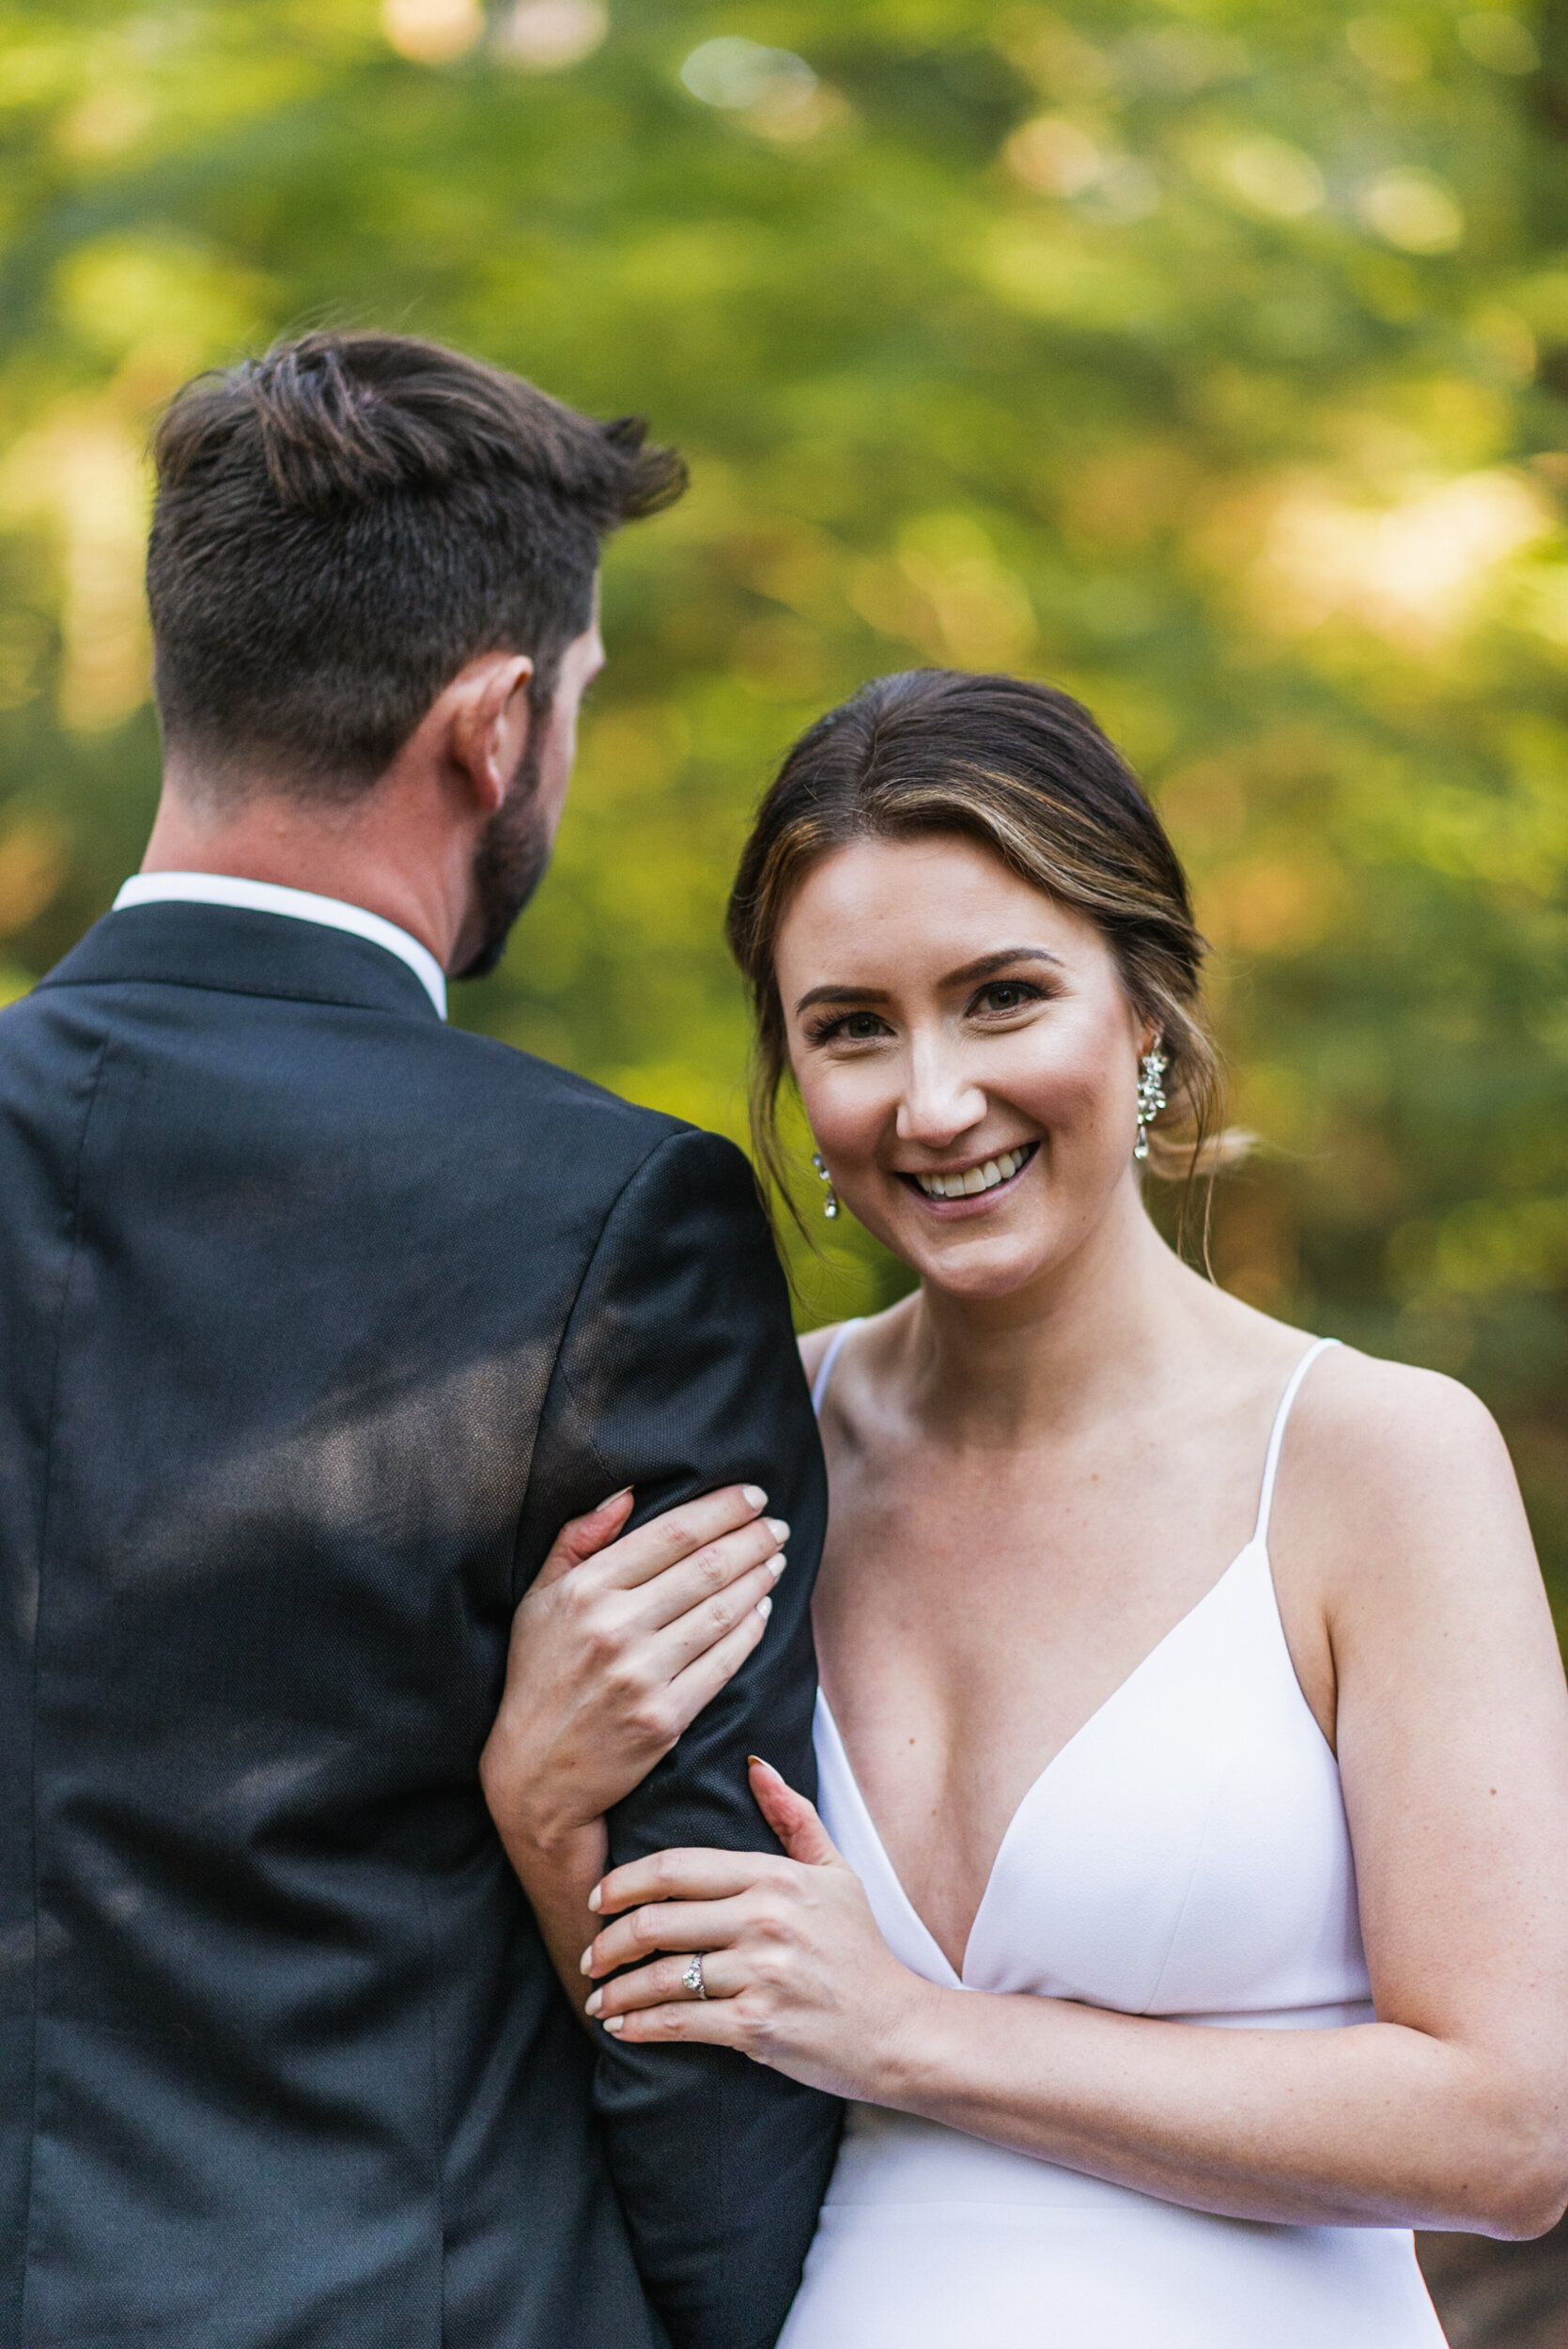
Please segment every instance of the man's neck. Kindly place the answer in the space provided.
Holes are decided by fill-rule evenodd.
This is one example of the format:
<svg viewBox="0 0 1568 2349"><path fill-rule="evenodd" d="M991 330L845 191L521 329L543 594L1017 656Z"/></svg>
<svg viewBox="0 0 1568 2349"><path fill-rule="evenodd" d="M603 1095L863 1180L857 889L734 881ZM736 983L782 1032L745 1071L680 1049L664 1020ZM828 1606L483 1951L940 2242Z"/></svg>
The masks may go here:
<svg viewBox="0 0 1568 2349"><path fill-rule="evenodd" d="M238 802L209 815L210 797L167 776L142 867L143 873L199 872L270 883L359 906L411 934L446 969L450 969L466 904L472 849L394 783L380 785L343 807L308 804L275 792L250 791Z"/></svg>

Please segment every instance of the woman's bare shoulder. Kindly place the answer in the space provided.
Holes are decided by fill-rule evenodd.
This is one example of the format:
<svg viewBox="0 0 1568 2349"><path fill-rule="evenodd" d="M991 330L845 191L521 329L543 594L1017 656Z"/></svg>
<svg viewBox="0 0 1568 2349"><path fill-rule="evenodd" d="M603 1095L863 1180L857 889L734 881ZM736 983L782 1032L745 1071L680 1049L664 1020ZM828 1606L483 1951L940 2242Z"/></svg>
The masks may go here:
<svg viewBox="0 0 1568 2349"><path fill-rule="evenodd" d="M1459 1381L1437 1372L1368 1356L1347 1346L1335 1347L1314 1363L1300 1393L1281 1463L1280 1502L1316 1545L1331 1583L1432 1589L1452 1570L1467 1582L1518 1572L1534 1577L1534 1558L1513 1466L1499 1429L1482 1401Z"/></svg>
<svg viewBox="0 0 1568 2349"><path fill-rule="evenodd" d="M1390 1483L1473 1473L1478 1466L1508 1463L1500 1433L1483 1403L1461 1382L1441 1373L1361 1352L1347 1343L1327 1346L1312 1364L1293 1408L1286 1455L1313 1477L1350 1478L1364 1494L1385 1494ZM1311 1333L1260 1312L1230 1295L1211 1292L1214 1330L1229 1359L1247 1361L1266 1388L1286 1377L1315 1342Z"/></svg>
<svg viewBox="0 0 1568 2349"><path fill-rule="evenodd" d="M835 1397L846 1383L856 1383L868 1357L875 1366L885 1362L887 1346L895 1344L898 1330L907 1322L912 1299L908 1298L876 1315L856 1316L826 1324L799 1337L801 1363L808 1380L814 1387L827 1355L842 1332L854 1331L853 1340L832 1373Z"/></svg>
<svg viewBox="0 0 1568 2349"><path fill-rule="evenodd" d="M828 1324L800 1335L799 1344L801 1364L808 1382L814 1385L826 1353L837 1331L845 1325L841 1322Z"/></svg>
<svg viewBox="0 0 1568 2349"><path fill-rule="evenodd" d="M1297 1407L1302 1449L1379 1486L1414 1475L1422 1486L1508 1458L1498 1425L1480 1397L1455 1378L1429 1369L1368 1355L1346 1344L1327 1351L1312 1368Z"/></svg>

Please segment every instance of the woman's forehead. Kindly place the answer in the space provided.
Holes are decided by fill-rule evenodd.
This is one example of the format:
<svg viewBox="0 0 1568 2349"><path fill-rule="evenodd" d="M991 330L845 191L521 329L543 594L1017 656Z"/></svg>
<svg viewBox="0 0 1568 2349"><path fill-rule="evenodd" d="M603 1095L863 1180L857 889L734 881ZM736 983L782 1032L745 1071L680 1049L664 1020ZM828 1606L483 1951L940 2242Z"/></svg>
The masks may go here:
<svg viewBox="0 0 1568 2349"><path fill-rule="evenodd" d="M824 857L803 879L785 914L777 941L781 962L871 953L933 962L964 958L952 950L965 944L979 956L1013 941L1063 948L1069 941L1079 953L1100 937L1091 921L1017 873L985 844L958 833L854 841Z"/></svg>

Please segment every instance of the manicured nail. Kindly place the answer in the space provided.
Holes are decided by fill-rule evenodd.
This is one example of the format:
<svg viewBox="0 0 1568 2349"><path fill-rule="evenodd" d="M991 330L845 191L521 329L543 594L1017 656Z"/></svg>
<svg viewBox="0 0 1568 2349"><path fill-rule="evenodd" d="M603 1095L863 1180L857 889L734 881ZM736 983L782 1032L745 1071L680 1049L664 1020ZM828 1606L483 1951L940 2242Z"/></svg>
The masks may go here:
<svg viewBox="0 0 1568 2349"><path fill-rule="evenodd" d="M601 1887L597 1884L588 1896L587 1905L592 1913L601 1913Z"/></svg>
<svg viewBox="0 0 1568 2349"><path fill-rule="evenodd" d="M788 1522L781 1519L768 1518L765 1520L768 1530L781 1546L787 1541L791 1529Z"/></svg>
<svg viewBox="0 0 1568 2349"><path fill-rule="evenodd" d="M756 1612L766 1621L769 1617L772 1610L772 1601L770 1597L766 1595L756 1602Z"/></svg>
<svg viewBox="0 0 1568 2349"><path fill-rule="evenodd" d="M761 1757L754 1754L750 1754L747 1759L750 1766L763 1768L775 1776L779 1775L772 1765L768 1763Z"/></svg>
<svg viewBox="0 0 1568 2349"><path fill-rule="evenodd" d="M624 2018L619 2015L613 2015L602 2020L601 2028L609 2033L617 2036L622 2032Z"/></svg>
<svg viewBox="0 0 1568 2349"><path fill-rule="evenodd" d="M775 1581L783 1572L788 1562L786 1554L781 1550L768 1562L768 1568Z"/></svg>
<svg viewBox="0 0 1568 2349"><path fill-rule="evenodd" d="M758 1486L750 1485L742 1486L742 1496L750 1507L759 1512L766 1506L768 1496L765 1490Z"/></svg>
<svg viewBox="0 0 1568 2349"><path fill-rule="evenodd" d="M601 1510L607 1509L631 1495L633 1488L629 1485L613 1493L597 1506Z"/></svg>
<svg viewBox="0 0 1568 2349"><path fill-rule="evenodd" d="M585 2001L585 2012L589 2015L597 2018L601 2006L603 1994L601 1990L596 1989Z"/></svg>
<svg viewBox="0 0 1568 2349"><path fill-rule="evenodd" d="M593 1948L591 1944L582 1953L580 1962L580 1971L585 1975L592 1971Z"/></svg>

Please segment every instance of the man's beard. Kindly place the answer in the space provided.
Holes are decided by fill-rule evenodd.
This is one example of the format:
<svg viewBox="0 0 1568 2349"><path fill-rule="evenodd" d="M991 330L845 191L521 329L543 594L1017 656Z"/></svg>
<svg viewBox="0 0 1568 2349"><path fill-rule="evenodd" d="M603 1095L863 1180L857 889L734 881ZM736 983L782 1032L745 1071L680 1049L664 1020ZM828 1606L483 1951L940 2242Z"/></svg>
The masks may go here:
<svg viewBox="0 0 1568 2349"><path fill-rule="evenodd" d="M473 868L474 898L481 925L478 948L454 977L477 978L490 974L499 965L513 926L541 881L550 862L551 841L537 806L544 728L536 723L505 801L489 820L479 841Z"/></svg>

